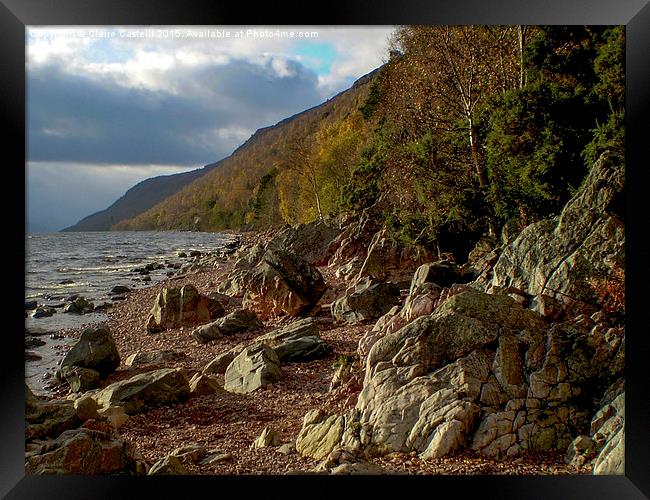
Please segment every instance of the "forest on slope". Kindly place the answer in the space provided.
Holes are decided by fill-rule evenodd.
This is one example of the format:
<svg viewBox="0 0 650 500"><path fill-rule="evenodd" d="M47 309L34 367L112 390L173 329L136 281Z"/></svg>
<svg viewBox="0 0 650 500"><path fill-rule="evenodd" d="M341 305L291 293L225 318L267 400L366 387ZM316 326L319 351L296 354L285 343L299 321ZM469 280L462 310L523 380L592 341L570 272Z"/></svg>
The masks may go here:
<svg viewBox="0 0 650 500"><path fill-rule="evenodd" d="M485 235L495 237L506 226L518 229L559 211L579 186L597 157L606 149L624 159L625 30L623 26L401 26L393 33L386 64L328 102L256 133L217 169L140 215L116 225L112 229L194 229L212 231L227 229L261 229L322 219L340 221L369 208L395 241L410 247L454 253L460 259Z"/></svg>

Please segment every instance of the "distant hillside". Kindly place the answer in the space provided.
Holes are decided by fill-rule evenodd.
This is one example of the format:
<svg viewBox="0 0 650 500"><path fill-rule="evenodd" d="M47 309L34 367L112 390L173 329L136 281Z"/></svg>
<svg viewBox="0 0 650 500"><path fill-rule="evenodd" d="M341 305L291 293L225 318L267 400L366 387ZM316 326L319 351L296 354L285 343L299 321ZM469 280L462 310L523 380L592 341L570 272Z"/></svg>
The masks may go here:
<svg viewBox="0 0 650 500"><path fill-rule="evenodd" d="M177 192L185 186L206 174L221 163L217 162L192 171L169 175L159 176L144 180L128 190L125 194L109 207L104 210L97 212L82 219L74 225L64 229L61 231L108 231L115 224L121 221L135 216L147 210L161 201Z"/></svg>
<svg viewBox="0 0 650 500"><path fill-rule="evenodd" d="M306 170L311 169L315 177L323 213L331 212L352 166L351 158L357 158L359 149L373 132L359 110L366 100L371 83L377 69L357 80L351 87L319 105L285 119L272 126L259 129L229 157L222 160L220 168L213 170L138 216L113 225L114 230L168 230L172 229L213 231L229 228L258 228L311 220L315 217L317 208ZM318 157L320 151L333 151L327 144L337 144L336 156Z"/></svg>

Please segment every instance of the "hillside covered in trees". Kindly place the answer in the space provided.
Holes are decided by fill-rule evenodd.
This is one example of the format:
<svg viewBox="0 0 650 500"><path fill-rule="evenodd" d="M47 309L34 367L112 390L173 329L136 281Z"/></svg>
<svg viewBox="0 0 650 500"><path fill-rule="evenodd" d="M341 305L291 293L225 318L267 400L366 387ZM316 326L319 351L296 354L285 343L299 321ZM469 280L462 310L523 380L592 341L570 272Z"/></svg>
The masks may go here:
<svg viewBox="0 0 650 500"><path fill-rule="evenodd" d="M624 27L590 26L426 26L402 26L395 31L385 65L326 103L258 132L213 171L137 217L117 224L113 229L192 229L212 231L227 229L261 229L322 219L338 219L371 207L393 239L409 246L451 252L462 258L483 235L497 235L505 225L518 229L560 210L581 183L596 158L606 149L621 157L624 153Z"/></svg>

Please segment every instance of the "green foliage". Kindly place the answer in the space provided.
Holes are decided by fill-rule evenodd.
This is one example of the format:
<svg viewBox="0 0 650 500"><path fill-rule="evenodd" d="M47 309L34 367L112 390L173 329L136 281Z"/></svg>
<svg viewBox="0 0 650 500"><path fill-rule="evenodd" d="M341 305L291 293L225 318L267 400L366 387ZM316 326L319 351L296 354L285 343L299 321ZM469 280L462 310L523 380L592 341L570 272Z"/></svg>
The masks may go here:
<svg viewBox="0 0 650 500"><path fill-rule="evenodd" d="M376 142L367 148L362 152L360 161L353 170L350 178L343 189L341 200L341 206L345 209L360 210L368 207L377 202L382 192L381 185L381 176L386 155L385 151L388 146L386 143L381 141L381 137L376 137Z"/></svg>
<svg viewBox="0 0 650 500"><path fill-rule="evenodd" d="M286 223L306 222L372 207L391 238L402 245L452 253L460 260L486 232L493 237L504 222L515 218L520 226L559 211L580 184L591 165L605 149L624 156L625 86L625 29L620 26L556 26L526 27L500 26L484 27L400 26L392 43L399 52L368 82L364 82L316 108L258 132L215 170L137 218L119 224L122 229L194 228L196 217L202 230L248 227L262 229Z"/></svg>
<svg viewBox="0 0 650 500"><path fill-rule="evenodd" d="M365 120L369 120L373 115L379 104L381 97L380 80L378 75L373 81L370 87L368 95L363 105L358 109L361 111L362 115Z"/></svg>
<svg viewBox="0 0 650 500"><path fill-rule="evenodd" d="M589 120L585 113L583 98L562 84L540 81L504 95L493 108L487 110L489 123L486 139L488 172L490 177L489 198L499 219L504 221L518 214L527 223L556 211L567 201L572 189L578 186L586 171L580 154L589 138Z"/></svg>

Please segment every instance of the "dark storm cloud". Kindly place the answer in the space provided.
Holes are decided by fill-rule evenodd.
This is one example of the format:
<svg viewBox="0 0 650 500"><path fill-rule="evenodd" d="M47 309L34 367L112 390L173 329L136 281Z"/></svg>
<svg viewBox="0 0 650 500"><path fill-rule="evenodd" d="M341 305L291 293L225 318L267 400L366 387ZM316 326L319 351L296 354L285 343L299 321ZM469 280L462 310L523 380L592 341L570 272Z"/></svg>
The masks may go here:
<svg viewBox="0 0 650 500"><path fill-rule="evenodd" d="M320 102L317 75L294 61L285 61L279 73L270 63L259 65L240 60L232 60L226 65L203 67L175 76L174 84L180 91L176 94L117 85L111 77L100 78L69 74L56 65L38 66L28 70L28 159L32 161L105 163L110 164L167 164L184 165L209 163L229 154L242 140L236 137L242 130L251 131L269 125ZM222 135L215 134L214 129L223 129Z"/></svg>

